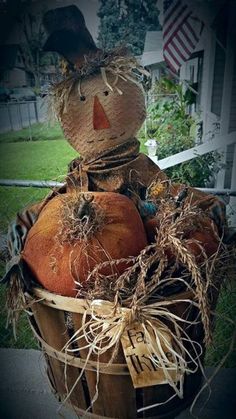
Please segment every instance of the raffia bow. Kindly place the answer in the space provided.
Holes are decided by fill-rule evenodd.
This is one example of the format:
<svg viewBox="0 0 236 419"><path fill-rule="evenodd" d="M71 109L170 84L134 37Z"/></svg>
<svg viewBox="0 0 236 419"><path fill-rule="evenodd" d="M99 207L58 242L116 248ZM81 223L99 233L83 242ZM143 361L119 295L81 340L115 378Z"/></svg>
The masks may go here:
<svg viewBox="0 0 236 419"><path fill-rule="evenodd" d="M81 371L75 383L68 393L65 401L68 400L75 387L86 369L86 366L92 354L97 356L97 390L92 401L91 405L95 402L98 396L99 368L99 358L104 353L111 350L111 358L107 365L110 366L116 357L122 336L126 333L128 327L137 322L142 328L144 336L144 341L149 342L148 349L149 355L151 360L156 367L162 369L164 373L166 382L172 387L176 396L183 398L183 389L184 375L194 373L197 371L202 353L202 347L198 342L191 340L184 328L184 326L199 324L199 321L189 321L175 314L169 309L171 305L185 303L196 306L198 306L192 299L180 299L156 302L152 304L143 306L133 306L131 309L122 307L116 304L107 301L99 300L92 301L89 307L84 311L81 328L74 333L63 349L67 353L75 353L86 349L88 352L84 367ZM178 382L173 377L172 371L176 371L178 378ZM166 348L168 352L172 356L166 356ZM170 336L170 341L165 337ZM74 349L76 343L77 349Z"/></svg>

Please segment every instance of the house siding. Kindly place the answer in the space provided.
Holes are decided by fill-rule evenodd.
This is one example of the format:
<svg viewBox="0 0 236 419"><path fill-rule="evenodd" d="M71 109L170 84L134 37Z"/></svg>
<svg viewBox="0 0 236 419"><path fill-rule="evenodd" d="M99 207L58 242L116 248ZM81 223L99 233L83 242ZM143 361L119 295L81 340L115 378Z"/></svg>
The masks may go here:
<svg viewBox="0 0 236 419"><path fill-rule="evenodd" d="M235 57L234 63L233 74L231 96L230 108L229 129L229 133L236 131L236 59ZM227 188L231 188L232 186L232 174L234 161L235 145L236 144L233 144L227 147L226 160L225 184L226 189Z"/></svg>
<svg viewBox="0 0 236 419"><path fill-rule="evenodd" d="M233 76L232 87L232 92L231 101L230 114L229 129L229 133L233 131L236 131L236 59L235 57L234 64Z"/></svg>
<svg viewBox="0 0 236 419"><path fill-rule="evenodd" d="M211 112L220 117L221 115L222 101L223 93L224 71L225 73L225 52L223 48L217 43L216 42L215 58L214 69L213 84L212 95L211 108Z"/></svg>

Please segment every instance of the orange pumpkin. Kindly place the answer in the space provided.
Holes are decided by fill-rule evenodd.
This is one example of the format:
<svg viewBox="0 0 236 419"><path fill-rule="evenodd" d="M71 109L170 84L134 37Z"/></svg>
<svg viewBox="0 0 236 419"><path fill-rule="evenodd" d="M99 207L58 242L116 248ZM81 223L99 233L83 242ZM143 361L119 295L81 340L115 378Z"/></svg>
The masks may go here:
<svg viewBox="0 0 236 419"><path fill-rule="evenodd" d="M144 227L140 216L133 202L125 196L117 193L109 192L90 192L85 195L93 199L92 206L104 215L103 223L93 234L85 238L78 239L74 243L66 242L60 243L59 234L62 224L62 212L66 202L75 199L79 199L80 194L74 195L69 193L55 197L44 207L37 221L29 231L22 256L41 285L49 291L66 296L75 296L78 292L75 281L79 282L82 287L86 287L86 280L90 272L100 263L132 256L137 256L147 243ZM113 265L109 264L98 269L101 275L121 274L130 265L126 262Z"/></svg>

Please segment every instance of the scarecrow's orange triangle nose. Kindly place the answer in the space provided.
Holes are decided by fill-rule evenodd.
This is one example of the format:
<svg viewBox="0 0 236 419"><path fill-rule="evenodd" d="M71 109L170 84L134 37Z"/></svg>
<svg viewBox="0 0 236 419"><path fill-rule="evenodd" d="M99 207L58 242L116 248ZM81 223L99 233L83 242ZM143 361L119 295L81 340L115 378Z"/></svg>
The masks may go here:
<svg viewBox="0 0 236 419"><path fill-rule="evenodd" d="M93 116L93 128L96 130L110 128L110 124L105 112L97 96L94 97Z"/></svg>

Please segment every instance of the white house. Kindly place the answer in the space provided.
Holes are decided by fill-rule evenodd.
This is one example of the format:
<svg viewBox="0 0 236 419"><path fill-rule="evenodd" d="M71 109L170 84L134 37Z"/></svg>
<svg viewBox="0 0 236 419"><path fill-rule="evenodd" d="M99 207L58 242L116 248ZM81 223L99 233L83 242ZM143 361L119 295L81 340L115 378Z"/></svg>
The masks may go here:
<svg viewBox="0 0 236 419"><path fill-rule="evenodd" d="M203 153L214 150L214 144L222 153L222 159L224 166L217 176L215 187L219 189L227 189L236 190L236 72L236 2L232 0L222 0L208 1L197 0L188 2L196 14L204 23L204 29L198 44L189 60L181 66L179 76L181 80L187 80L197 92L195 109L200 113L203 133L202 139L203 145L196 148L196 152ZM152 78L157 77L164 65L162 50L161 32L158 33L157 41L154 45L155 32L147 32L146 41L142 61L153 73ZM193 150L180 156L170 156L168 166L173 165L193 157L195 151ZM236 197L230 197L229 211L233 224L236 225ZM158 161L160 167L167 167L167 162Z"/></svg>
<svg viewBox="0 0 236 419"><path fill-rule="evenodd" d="M205 24L204 30L201 38L196 48L194 56L181 68L180 77L191 81L191 77L196 77L199 83L198 90L199 96L198 100L203 124L203 142L209 140L214 133L215 139L222 138L220 151L222 152L224 167L217 176L216 187L220 189L236 189L236 81L236 1L215 1L214 3L214 8L207 2L201 4L201 8L196 9ZM233 222L236 224L236 197L231 197L230 201L229 212L231 212Z"/></svg>
<svg viewBox="0 0 236 419"><path fill-rule="evenodd" d="M144 67L148 67L150 71L151 75L151 81L152 85L162 76L163 70L166 66L165 65L163 54L163 40L162 31L148 31L146 34L144 48L143 53L141 57L140 62Z"/></svg>

